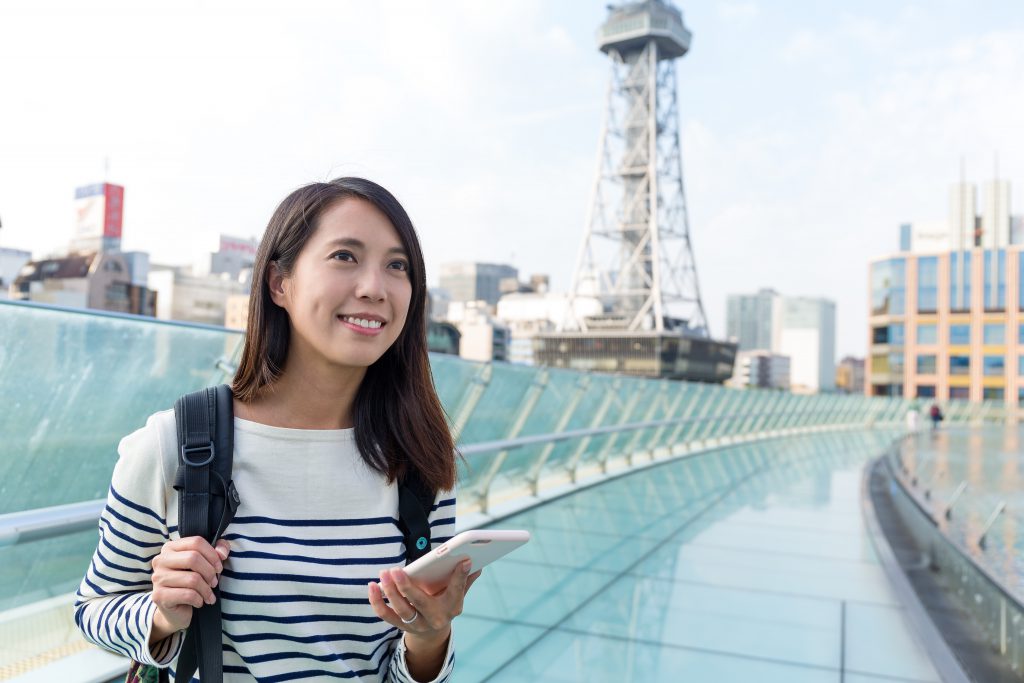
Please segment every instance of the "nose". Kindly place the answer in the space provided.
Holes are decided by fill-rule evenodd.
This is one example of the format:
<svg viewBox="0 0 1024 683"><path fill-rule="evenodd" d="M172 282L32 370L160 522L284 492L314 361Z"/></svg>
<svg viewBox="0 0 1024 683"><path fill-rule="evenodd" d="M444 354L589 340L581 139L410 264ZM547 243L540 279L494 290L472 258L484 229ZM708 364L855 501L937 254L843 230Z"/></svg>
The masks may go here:
<svg viewBox="0 0 1024 683"><path fill-rule="evenodd" d="M383 275L377 268L371 267L366 267L361 269L357 282L356 291L356 295L361 299L367 299L373 301L381 301L385 299L386 295L386 289Z"/></svg>

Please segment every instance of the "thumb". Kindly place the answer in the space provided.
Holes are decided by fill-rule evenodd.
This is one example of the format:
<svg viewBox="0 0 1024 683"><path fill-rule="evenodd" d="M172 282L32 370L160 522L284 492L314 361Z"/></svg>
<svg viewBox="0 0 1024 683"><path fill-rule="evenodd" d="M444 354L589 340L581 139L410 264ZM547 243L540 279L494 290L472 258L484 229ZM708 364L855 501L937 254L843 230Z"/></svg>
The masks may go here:
<svg viewBox="0 0 1024 683"><path fill-rule="evenodd" d="M468 578L472 565L472 561L467 558L458 564L455 571L452 583L452 587L458 590L460 594L465 591Z"/></svg>

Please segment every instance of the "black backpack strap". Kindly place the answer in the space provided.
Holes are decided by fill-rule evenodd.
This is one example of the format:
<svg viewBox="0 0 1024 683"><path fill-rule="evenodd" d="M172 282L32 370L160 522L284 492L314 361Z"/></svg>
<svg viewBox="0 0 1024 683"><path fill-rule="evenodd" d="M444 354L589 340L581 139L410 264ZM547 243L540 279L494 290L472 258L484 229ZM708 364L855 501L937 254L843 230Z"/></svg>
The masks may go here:
<svg viewBox="0 0 1024 683"><path fill-rule="evenodd" d="M410 471L399 484L399 517L398 526L403 535L403 540L406 550L406 564L413 562L429 552L431 548L431 533L428 517L434 506L435 492L428 488L416 471Z"/></svg>
<svg viewBox="0 0 1024 683"><path fill-rule="evenodd" d="M174 405L178 437L178 466L173 487L178 491L178 524L180 537L199 536L214 544L231 521L239 504L239 498L231 480L233 447L233 410L231 390L226 384L182 396ZM223 671L220 593L218 587L213 589L217 602L194 611L177 664L175 683L190 681L197 668L204 683L223 683Z"/></svg>

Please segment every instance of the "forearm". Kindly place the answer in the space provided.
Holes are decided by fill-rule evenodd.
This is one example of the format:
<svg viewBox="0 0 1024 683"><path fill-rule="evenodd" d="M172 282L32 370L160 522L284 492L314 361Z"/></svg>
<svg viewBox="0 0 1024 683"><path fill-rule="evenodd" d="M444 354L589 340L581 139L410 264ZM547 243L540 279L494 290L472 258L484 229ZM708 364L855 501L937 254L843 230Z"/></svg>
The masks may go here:
<svg viewBox="0 0 1024 683"><path fill-rule="evenodd" d="M178 630L171 627L161 612L157 610L154 615L153 622L148 645L151 649L158 643L174 634Z"/></svg>
<svg viewBox="0 0 1024 683"><path fill-rule="evenodd" d="M440 673L445 664L445 657L448 650L448 642L451 636L451 630L449 626L448 632L440 637L425 638L416 634L405 633L406 657L406 663L410 674L418 681L433 681Z"/></svg>

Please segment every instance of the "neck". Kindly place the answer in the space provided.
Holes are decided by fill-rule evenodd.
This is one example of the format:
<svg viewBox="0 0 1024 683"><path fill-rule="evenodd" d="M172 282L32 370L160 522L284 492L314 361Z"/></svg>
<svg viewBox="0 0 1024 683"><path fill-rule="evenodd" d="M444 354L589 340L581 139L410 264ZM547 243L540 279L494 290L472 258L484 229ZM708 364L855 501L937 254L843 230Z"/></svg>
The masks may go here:
<svg viewBox="0 0 1024 683"><path fill-rule="evenodd" d="M362 367L343 367L304 363L298 353L290 353L283 372L277 381L263 389L256 400L249 404L236 405L236 416L274 426L301 429L341 429L354 427L353 407L356 395L367 369Z"/></svg>

